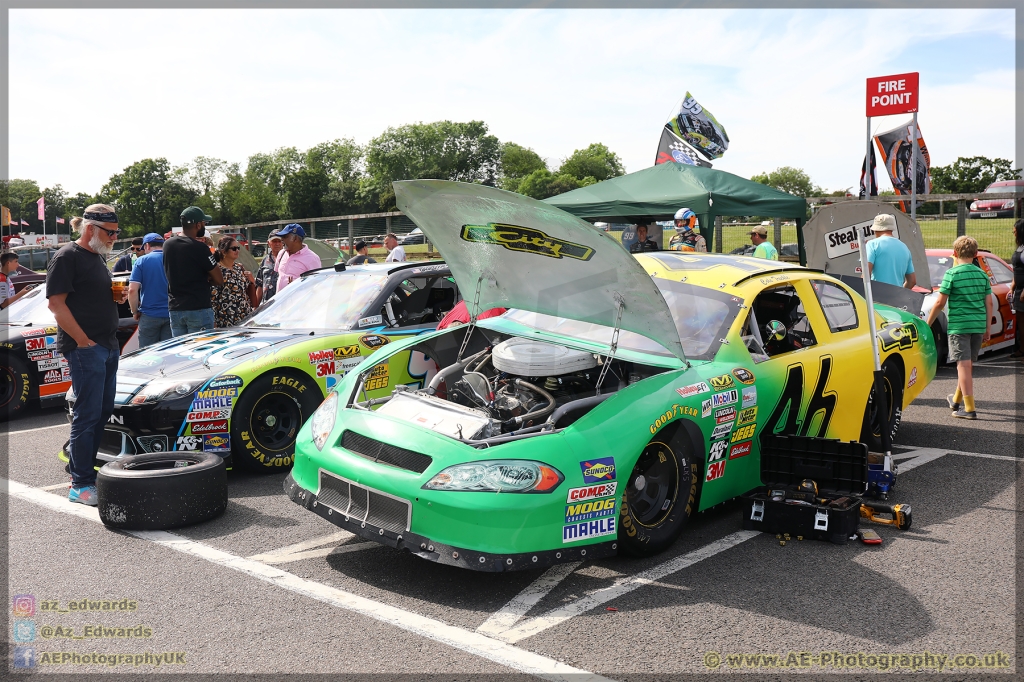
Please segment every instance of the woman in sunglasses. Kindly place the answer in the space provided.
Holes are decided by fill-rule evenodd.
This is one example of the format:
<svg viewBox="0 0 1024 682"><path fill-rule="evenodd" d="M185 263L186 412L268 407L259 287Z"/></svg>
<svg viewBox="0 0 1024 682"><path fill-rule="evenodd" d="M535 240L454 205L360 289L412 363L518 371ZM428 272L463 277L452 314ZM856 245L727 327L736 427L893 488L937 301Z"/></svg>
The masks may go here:
<svg viewBox="0 0 1024 682"><path fill-rule="evenodd" d="M217 328L234 326L251 314L252 307L247 290L250 286L255 287L254 275L237 262L241 247L234 237L224 236L219 242L214 257L219 262L224 281L223 285L216 285L211 288L212 305L214 312L215 324Z"/></svg>

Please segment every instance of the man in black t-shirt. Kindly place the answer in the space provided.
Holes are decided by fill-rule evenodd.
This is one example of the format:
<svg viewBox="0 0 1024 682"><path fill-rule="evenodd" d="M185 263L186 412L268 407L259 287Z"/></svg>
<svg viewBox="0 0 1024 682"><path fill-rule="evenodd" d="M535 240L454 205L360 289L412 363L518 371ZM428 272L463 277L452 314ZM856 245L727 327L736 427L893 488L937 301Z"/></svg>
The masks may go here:
<svg viewBox="0 0 1024 682"><path fill-rule="evenodd" d="M73 480L68 500L93 506L97 504L94 462L106 423L113 412L119 351L116 335L119 320L116 303L127 300L127 285L123 289L121 301L114 301L111 275L106 266L105 260L119 231L117 217L112 207L100 203L87 207L83 218L73 218L71 226L82 235L79 239L60 248L47 267L46 293L48 305L58 325L56 348L68 361L74 398L69 450L69 469Z"/></svg>
<svg viewBox="0 0 1024 682"><path fill-rule="evenodd" d="M205 233L205 224L213 219L198 207L192 206L185 209L181 214L183 234L174 236L165 241L163 249L163 265L168 285L168 306L172 336L176 337L203 330L214 329L214 316L211 297L211 284L223 285L223 276L208 246L201 240Z"/></svg>

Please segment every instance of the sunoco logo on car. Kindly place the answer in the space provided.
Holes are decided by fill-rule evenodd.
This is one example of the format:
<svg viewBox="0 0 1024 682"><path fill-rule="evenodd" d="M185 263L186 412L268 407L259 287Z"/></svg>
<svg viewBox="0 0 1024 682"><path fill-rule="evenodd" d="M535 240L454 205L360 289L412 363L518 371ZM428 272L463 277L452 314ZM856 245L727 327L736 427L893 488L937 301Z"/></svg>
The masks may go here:
<svg viewBox="0 0 1024 682"><path fill-rule="evenodd" d="M583 245L551 237L540 230L519 226L497 223L490 223L484 226L476 225L464 225L460 236L464 241L495 244L510 250L535 254L558 259L565 257L586 261L591 259L595 250Z"/></svg>
<svg viewBox="0 0 1024 682"><path fill-rule="evenodd" d="M615 466L613 458L609 457L580 462L580 466L586 483L594 483L602 481L609 481L615 478Z"/></svg>

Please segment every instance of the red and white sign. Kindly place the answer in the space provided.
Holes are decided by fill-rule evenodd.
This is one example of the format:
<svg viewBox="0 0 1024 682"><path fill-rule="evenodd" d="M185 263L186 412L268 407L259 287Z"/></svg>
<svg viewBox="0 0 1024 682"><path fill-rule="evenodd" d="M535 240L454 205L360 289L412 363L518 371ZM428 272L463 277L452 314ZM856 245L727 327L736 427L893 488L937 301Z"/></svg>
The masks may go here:
<svg viewBox="0 0 1024 682"><path fill-rule="evenodd" d="M918 112L919 78L919 72L908 73L867 79L866 116L871 117Z"/></svg>
<svg viewBox="0 0 1024 682"><path fill-rule="evenodd" d="M194 436L196 434L217 433L227 431L227 420L220 420L218 421L191 423L191 432Z"/></svg>

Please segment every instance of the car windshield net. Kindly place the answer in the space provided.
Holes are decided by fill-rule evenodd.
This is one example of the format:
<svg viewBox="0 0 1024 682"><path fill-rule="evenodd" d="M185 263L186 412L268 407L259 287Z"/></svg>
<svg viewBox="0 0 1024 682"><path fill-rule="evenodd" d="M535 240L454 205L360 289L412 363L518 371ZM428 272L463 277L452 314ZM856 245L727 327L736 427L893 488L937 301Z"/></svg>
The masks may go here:
<svg viewBox="0 0 1024 682"><path fill-rule="evenodd" d="M330 272L306 277L289 285L255 313L243 326L248 327L267 327L285 329L334 329L347 330L354 327L367 307L381 291L387 281L387 274L347 272L341 273Z"/></svg>
<svg viewBox="0 0 1024 682"><path fill-rule="evenodd" d="M659 278L652 278L665 298L679 334L686 357L690 359L712 360L742 305L742 299L707 288ZM571 337L592 343L609 344L613 328L601 325L521 310L511 310L504 316L523 325L543 331ZM673 357L669 351L653 340L628 330L620 330L618 345L621 349L667 357Z"/></svg>
<svg viewBox="0 0 1024 682"><path fill-rule="evenodd" d="M54 317L48 307L48 303L44 290L46 285L41 285L28 293L4 310L8 324L56 324Z"/></svg>

